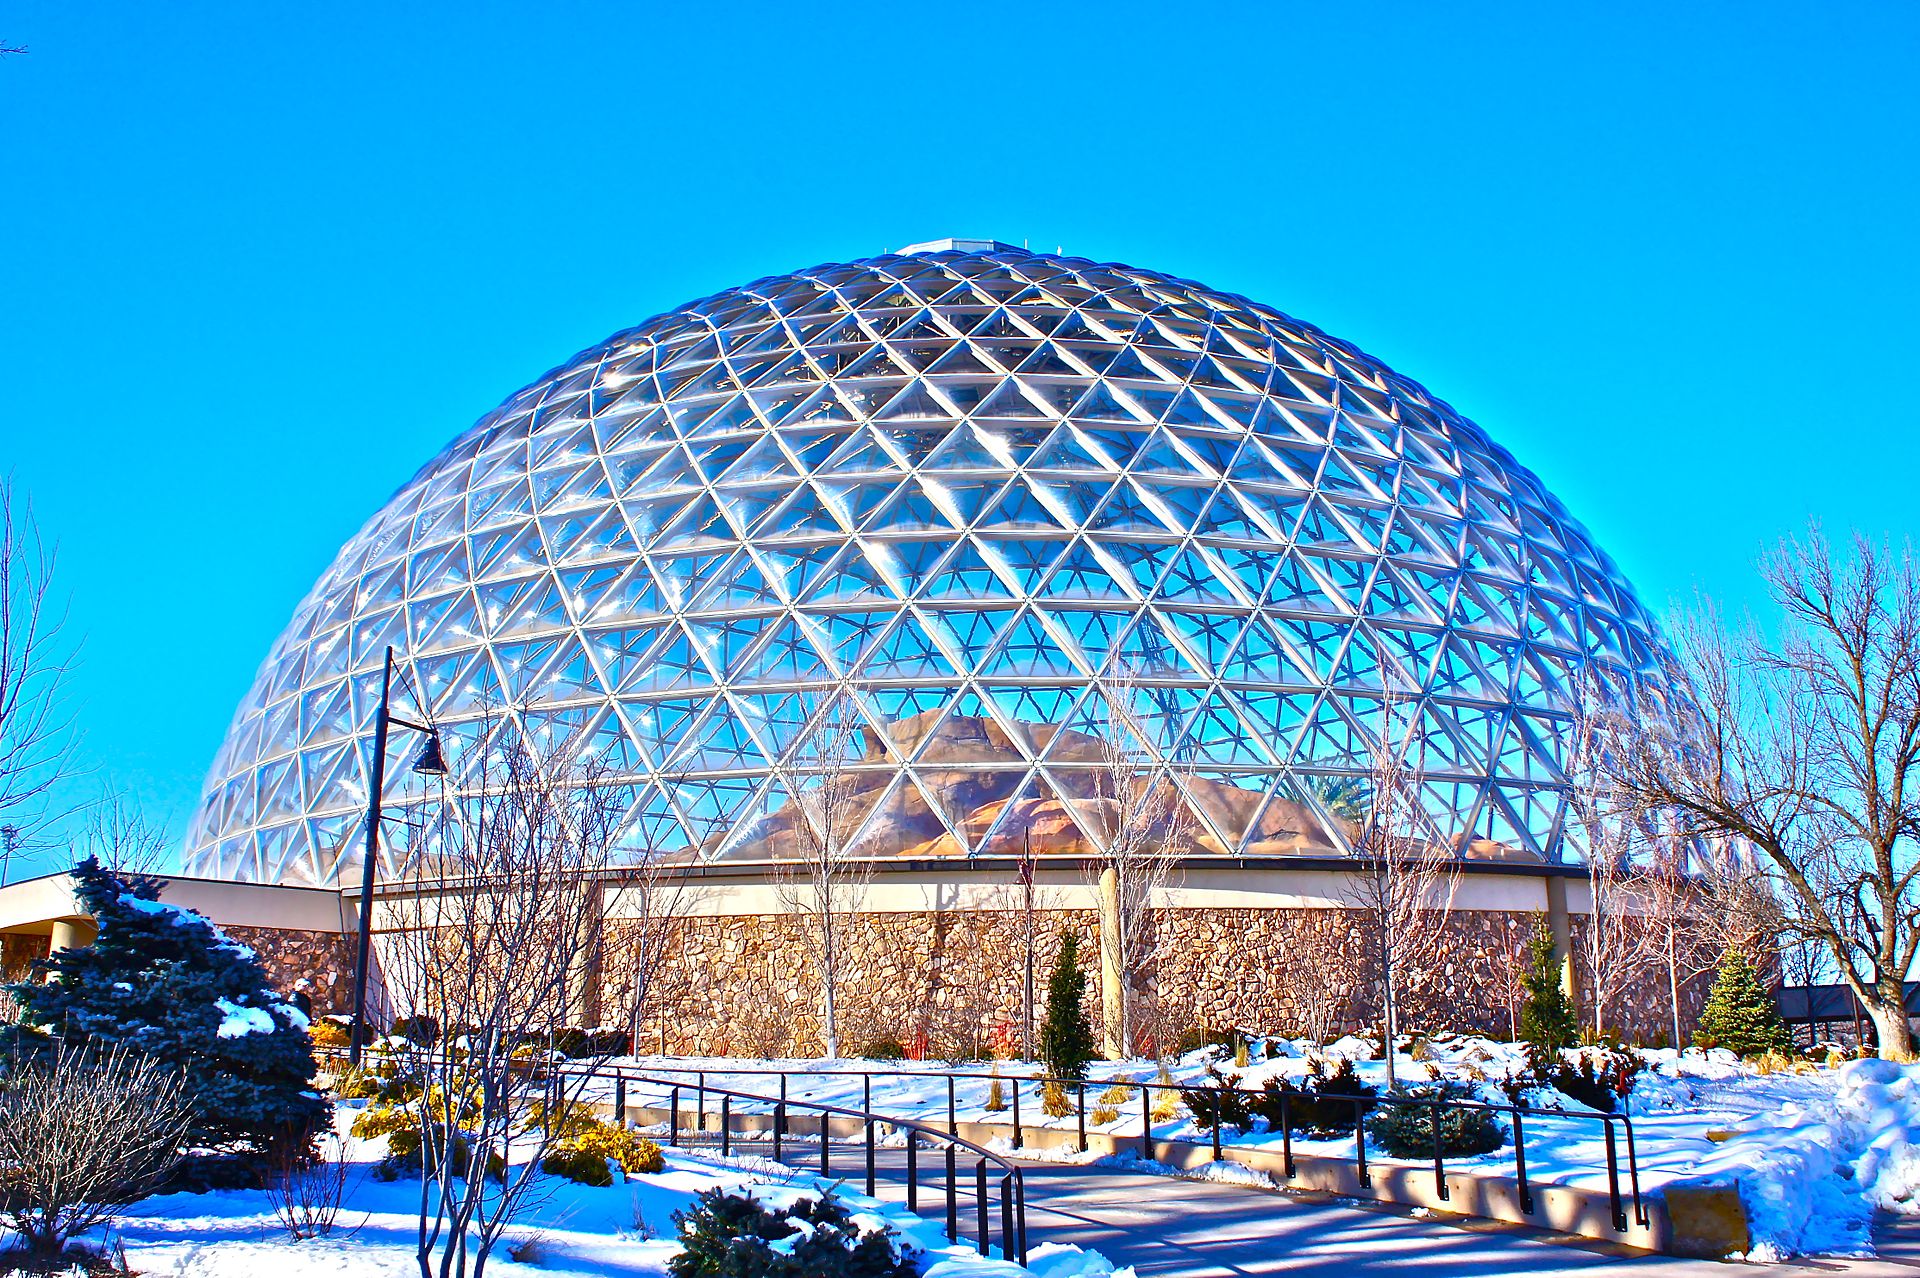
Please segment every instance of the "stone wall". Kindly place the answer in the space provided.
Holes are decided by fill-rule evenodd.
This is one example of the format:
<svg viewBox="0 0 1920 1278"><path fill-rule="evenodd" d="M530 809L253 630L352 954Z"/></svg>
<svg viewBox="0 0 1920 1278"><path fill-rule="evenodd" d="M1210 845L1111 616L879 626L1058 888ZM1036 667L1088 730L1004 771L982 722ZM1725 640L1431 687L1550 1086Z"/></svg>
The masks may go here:
<svg viewBox="0 0 1920 1278"><path fill-rule="evenodd" d="M1145 1050L1168 1046L1185 1029L1235 1026L1258 1032L1327 1037L1372 1026L1379 1016L1376 959L1358 911L1248 908L1163 910L1157 920L1156 956L1135 1016ZM840 940L839 1023L842 1053L859 1052L879 1037L897 1040L918 1056L975 1057L1019 1042L1024 964L1024 915L1011 910L870 914L847 919ZM686 1054L814 1055L822 1049L816 958L805 928L790 916L751 915L678 919L645 1001L639 1048ZM1411 1031L1469 1030L1507 1036L1518 1021L1526 945L1541 915L1455 910L1434 962L1408 974L1402 987L1402 1026ZM1036 1002L1041 1004L1063 927L1080 934L1083 964L1090 974L1087 1010L1097 1024L1100 1012L1097 922L1092 911L1046 911L1035 919ZM1659 1039L1670 1022L1664 973L1649 972L1616 1000L1609 1026L1643 1042ZM631 965L618 942L602 980L604 1019L617 1019L631 986ZM1709 981L1697 977L1683 984L1683 1022L1689 1033Z"/></svg>
<svg viewBox="0 0 1920 1278"><path fill-rule="evenodd" d="M310 995L316 1015L352 1012L356 936L347 934L225 925L221 929L233 940L252 949L266 971L271 985L283 994L291 993L295 981L305 977L314 986Z"/></svg>

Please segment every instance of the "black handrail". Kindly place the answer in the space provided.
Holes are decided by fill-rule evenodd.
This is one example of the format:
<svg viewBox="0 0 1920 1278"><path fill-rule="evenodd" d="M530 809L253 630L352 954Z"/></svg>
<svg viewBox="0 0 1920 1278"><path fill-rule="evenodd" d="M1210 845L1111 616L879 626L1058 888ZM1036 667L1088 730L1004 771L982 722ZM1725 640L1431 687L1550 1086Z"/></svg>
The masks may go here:
<svg viewBox="0 0 1920 1278"><path fill-rule="evenodd" d="M798 1108L818 1113L820 1176L830 1179L832 1138L829 1120L834 1117L852 1118L860 1123L865 1154L866 1190L871 1197L876 1189L877 1126L885 1124L907 1135L909 1211L918 1202L917 1142L923 1138L945 1148L946 1232L949 1239L961 1242L957 1156L962 1149L974 1158L976 1247L983 1256L990 1252L992 1208L987 1191L989 1161L1002 1171L997 1185L1001 1203L1002 1253L1026 1263L1026 1211L1023 1169L1006 1157L931 1124L856 1108L724 1088L707 1081L705 1070L697 1072L703 1107L706 1095L720 1097L719 1144L723 1158L731 1155L734 1099L772 1104L774 1161L781 1161L788 1110ZM677 1095L679 1088L673 1081L610 1063L585 1067L552 1063L541 1066L550 1072L594 1079L611 1078L616 1082L616 1101L624 1101L629 1082L665 1089ZM669 1108L669 1141L678 1144L679 1116L677 1101ZM695 1121L705 1130L705 1108L701 1108ZM625 1121L624 1108L615 1115Z"/></svg>
<svg viewBox="0 0 1920 1278"><path fill-rule="evenodd" d="M819 1175L831 1180L832 1117L854 1118L861 1124L865 1149L866 1193L875 1194L877 1129L881 1123L907 1134L907 1209L915 1213L919 1201L918 1150L922 1137L945 1148L946 1236L960 1242L957 1158L960 1149L975 1157L976 1249L982 1256L990 1254L992 1213L987 1192L989 1161L1002 1171L998 1179L1003 1254L1025 1265L1028 1258L1027 1219L1023 1169L1003 1155L957 1136L957 1121L948 1132L927 1123L849 1107L788 1098L784 1073L778 1097L720 1087L707 1082L706 1070L668 1070L696 1075L695 1135L705 1133L708 1094L719 1097L718 1147L722 1158L732 1157L735 1099L771 1104L773 1161L782 1162L789 1110L797 1108L818 1113ZM612 1078L616 1121L627 1121L629 1084L640 1084L666 1091L668 1100L667 1138L671 1147L680 1146L681 1093L684 1083L608 1062L593 1064L531 1060L515 1067L533 1077L566 1075L587 1081ZM317 1047L315 1055L345 1062L345 1052ZM755 1071L759 1074L780 1074L776 1071Z"/></svg>
<svg viewBox="0 0 1920 1278"><path fill-rule="evenodd" d="M1369 1105L1416 1105L1430 1109L1435 1136L1433 1164L1437 1197L1450 1200L1438 1120L1442 1109L1474 1109L1508 1114L1513 1135L1516 1183L1522 1212L1532 1216L1538 1205L1526 1163L1526 1116L1547 1116L1601 1122L1607 1154L1605 1170L1611 1216L1616 1229L1626 1231L1629 1226L1625 1203L1631 1201L1634 1221L1642 1229L1650 1226L1640 1182L1631 1116L1592 1110L1545 1110L1520 1103L1506 1104L1457 1098L1299 1091L1281 1092L1283 1163L1286 1180L1297 1175L1288 1110L1291 1096L1351 1102L1355 1105L1355 1170L1362 1185L1371 1186L1364 1116ZM956 1080L999 1081L1012 1087L1012 1111L1018 1115L1022 1083L1062 1085L1077 1094L1076 1120L1080 1150L1087 1150L1087 1090L1088 1086L1122 1087L1141 1091L1143 1128L1140 1155L1150 1162L1153 1156L1151 1092L1158 1090L1209 1095L1215 1116L1222 1111L1227 1094L1265 1099L1268 1093L1252 1088L1120 1078L1083 1080L1039 1074L1012 1074L935 1070L789 1070L725 1067L696 1071L663 1066L659 1072L781 1077L783 1092L788 1078L861 1078L868 1095L874 1078L946 1081L949 1130L957 1130ZM1625 1136L1628 1185L1623 1188L1615 1124ZM1221 1141L1219 1122L1212 1124L1216 1161L1233 1143ZM1024 1142L1017 1120L1010 1144L1018 1150Z"/></svg>

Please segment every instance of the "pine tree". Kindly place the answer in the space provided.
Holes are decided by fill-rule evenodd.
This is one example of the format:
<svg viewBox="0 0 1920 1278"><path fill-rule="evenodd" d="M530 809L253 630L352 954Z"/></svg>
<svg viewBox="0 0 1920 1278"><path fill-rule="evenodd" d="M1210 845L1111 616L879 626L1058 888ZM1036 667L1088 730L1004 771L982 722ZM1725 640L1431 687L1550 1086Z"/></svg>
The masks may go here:
<svg viewBox="0 0 1920 1278"><path fill-rule="evenodd" d="M1721 964L1699 1021L1696 1042L1705 1047L1722 1046L1744 1057L1772 1051L1787 1053L1793 1050L1792 1039L1773 994L1764 985L1747 955L1737 946L1729 949Z"/></svg>
<svg viewBox="0 0 1920 1278"><path fill-rule="evenodd" d="M1560 1051L1578 1041L1578 1026L1575 1009L1562 984L1562 964L1556 943L1550 930L1543 924L1537 928L1528 946L1528 967L1520 981L1527 997L1520 1016L1520 1038L1530 1045L1530 1055L1539 1069L1558 1063Z"/></svg>
<svg viewBox="0 0 1920 1278"><path fill-rule="evenodd" d="M99 924L94 944L65 951L43 964L48 981L8 986L22 1007L22 1022L75 1042L94 1040L123 1044L182 1069L195 1109L189 1144L268 1150L283 1141L301 1142L327 1119L330 1107L310 1090L315 1067L304 1016L269 989L265 973L250 950L232 941L200 915L160 902L150 881L124 881L90 857L74 870L79 901Z"/></svg>
<svg viewBox="0 0 1920 1278"><path fill-rule="evenodd" d="M1083 1005L1087 984L1087 976L1079 965L1077 936L1073 932L1062 930L1058 958L1049 979L1039 1045L1040 1055L1051 1076L1081 1080L1095 1054L1093 1031Z"/></svg>

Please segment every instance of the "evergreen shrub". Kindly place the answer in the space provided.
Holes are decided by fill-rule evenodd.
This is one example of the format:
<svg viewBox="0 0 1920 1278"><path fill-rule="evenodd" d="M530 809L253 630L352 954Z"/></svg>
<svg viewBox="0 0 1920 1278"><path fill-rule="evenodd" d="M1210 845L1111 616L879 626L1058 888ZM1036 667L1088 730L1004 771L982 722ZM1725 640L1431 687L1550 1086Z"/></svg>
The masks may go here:
<svg viewBox="0 0 1920 1278"><path fill-rule="evenodd" d="M1438 1123L1441 1153L1450 1156L1471 1156L1500 1149L1507 1139L1492 1110L1476 1108L1455 1108L1393 1103L1394 1096L1408 1100L1479 1100L1473 1087L1455 1082L1410 1086L1382 1100L1367 1122L1368 1138L1387 1155L1405 1158L1429 1158L1433 1155L1436 1118Z"/></svg>
<svg viewBox="0 0 1920 1278"><path fill-rule="evenodd" d="M1704 1048L1723 1047L1743 1057L1758 1056L1770 1051L1789 1055L1793 1050L1793 1041L1772 992L1765 987L1748 956L1737 945L1727 951L1701 1014L1694 1042Z"/></svg>
<svg viewBox="0 0 1920 1278"><path fill-rule="evenodd" d="M772 1209L746 1193L715 1188L703 1192L691 1209L674 1212L681 1249L667 1264L672 1278L915 1278L920 1273L914 1250L902 1247L897 1255L890 1230L862 1230L845 1207L828 1195L800 1199L787 1209Z"/></svg>

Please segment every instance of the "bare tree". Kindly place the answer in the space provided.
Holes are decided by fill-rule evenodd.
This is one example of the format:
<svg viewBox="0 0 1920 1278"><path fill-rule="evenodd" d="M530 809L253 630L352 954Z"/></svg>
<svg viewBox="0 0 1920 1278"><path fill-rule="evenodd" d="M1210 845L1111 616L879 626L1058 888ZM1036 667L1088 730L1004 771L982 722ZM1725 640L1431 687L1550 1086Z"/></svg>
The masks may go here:
<svg viewBox="0 0 1920 1278"><path fill-rule="evenodd" d="M1412 985L1437 969L1459 875L1451 847L1433 828L1421 797L1423 782L1418 733L1419 705L1392 694L1383 699L1368 768L1365 814L1357 829L1353 850L1360 863L1349 879L1349 892L1363 915L1379 968L1387 1083L1390 1088L1396 1083L1395 1053L1402 999Z"/></svg>
<svg viewBox="0 0 1920 1278"><path fill-rule="evenodd" d="M106 1049L63 1045L41 1058L16 1059L0 1092L0 1177L7 1191L0 1198L0 1213L41 1265L59 1261L69 1240L110 1221L124 1207L149 1193L177 1162L177 1147L185 1137L193 1109L180 1074L120 1044Z"/></svg>
<svg viewBox="0 0 1920 1278"><path fill-rule="evenodd" d="M166 829L146 816L137 802L125 791L109 787L86 809L80 840L82 855L92 855L104 866L124 878L145 878L161 872L172 849L171 839Z"/></svg>
<svg viewBox="0 0 1920 1278"><path fill-rule="evenodd" d="M1109 1048L1123 1057L1136 1049L1152 1015L1148 985L1165 938L1155 919L1176 879L1180 850L1190 834L1191 819L1181 784L1185 770L1168 743L1154 742L1136 704L1142 694L1130 678L1120 677L1105 682L1099 690L1106 718L1098 739L1089 832L1100 851L1088 861L1091 886L1100 902L1102 962L1117 975L1118 995L1104 1010Z"/></svg>
<svg viewBox="0 0 1920 1278"><path fill-rule="evenodd" d="M64 639L65 610L52 592L58 553L40 535L30 503L8 478L0 478L0 816L17 830L16 841L24 847L39 822L45 819L45 804L52 791L72 771L76 737L62 704L76 649Z"/></svg>
<svg viewBox="0 0 1920 1278"><path fill-rule="evenodd" d="M1629 697L1590 666L1576 678L1572 695L1573 714L1563 759L1569 784L1568 801L1588 872L1589 908L1586 924L1574 946L1594 1035L1605 1034L1613 1004L1647 964L1649 932L1640 919L1635 853L1642 847L1644 814L1635 799L1615 784L1620 762L1631 753L1635 722Z"/></svg>
<svg viewBox="0 0 1920 1278"><path fill-rule="evenodd" d="M1912 1060L1915 1046L1904 1007L1904 982L1920 950L1920 901L1915 892L1920 805L1920 578L1910 549L1890 550L1857 538L1843 561L1816 530L1806 541L1788 541L1762 561L1762 573L1785 618L1776 638L1751 628L1730 637L1711 614L1692 619L1680 632L1678 660L1693 697L1690 717L1641 734L1622 779L1645 807L1670 814L1685 835L1737 842L1750 850L1783 912L1783 929L1817 943L1875 1023L1883 1057Z"/></svg>
<svg viewBox="0 0 1920 1278"><path fill-rule="evenodd" d="M547 1068L541 1056L562 1031L581 1024L590 1013L590 981L605 952L603 877L609 869L623 806L599 764L536 755L524 743L499 744L500 733L486 733L495 741L427 828L416 829L415 879L384 905L382 963L396 1009L426 1028L395 1048L403 1074L421 1089L410 1105L421 1129L422 1178L417 1249L421 1278L478 1278L504 1232L529 1199L538 1165L560 1138L560 1118L582 1093L595 1059L565 1071ZM601 1061L617 1049L610 1043L592 1050Z"/></svg>
<svg viewBox="0 0 1920 1278"><path fill-rule="evenodd" d="M864 902L872 872L871 860L855 855L853 843L863 811L854 766L861 756L860 716L843 689L822 700L801 739L785 755L777 771L791 801L794 856L777 868L776 891L783 910L797 920L817 978L822 1047L826 1060L839 1059L841 1049L838 988L842 972L842 950L848 919Z"/></svg>

